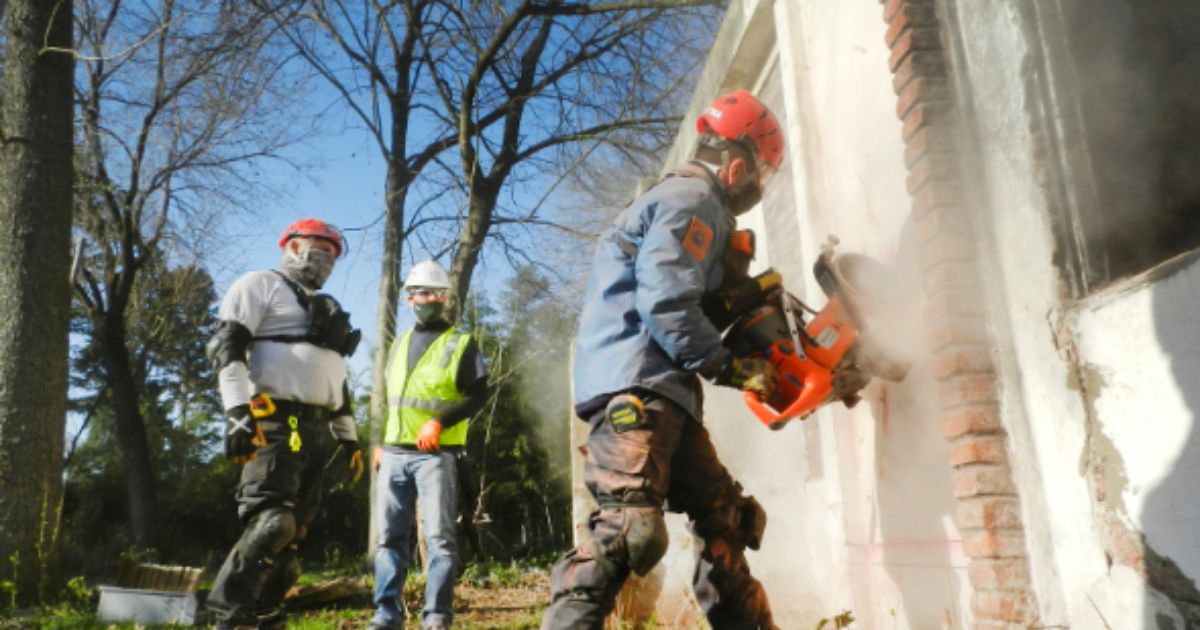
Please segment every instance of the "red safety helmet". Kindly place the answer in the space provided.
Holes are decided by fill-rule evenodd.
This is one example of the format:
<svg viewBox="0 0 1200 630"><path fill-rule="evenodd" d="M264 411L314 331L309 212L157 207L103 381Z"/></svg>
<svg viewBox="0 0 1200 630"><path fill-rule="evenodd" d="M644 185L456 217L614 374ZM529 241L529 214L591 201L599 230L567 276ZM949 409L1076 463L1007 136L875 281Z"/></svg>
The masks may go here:
<svg viewBox="0 0 1200 630"><path fill-rule="evenodd" d="M697 129L700 134L709 133L727 140L744 144L755 149L757 160L777 170L782 162L784 143L782 130L776 118L764 104L745 90L739 89L731 93L718 97L697 119Z"/></svg>
<svg viewBox="0 0 1200 630"><path fill-rule="evenodd" d="M296 221L287 227L280 238L279 245L282 249L290 239L298 237L319 238L333 243L337 247L338 256L342 255L346 250L343 234L335 226L315 218L304 218Z"/></svg>

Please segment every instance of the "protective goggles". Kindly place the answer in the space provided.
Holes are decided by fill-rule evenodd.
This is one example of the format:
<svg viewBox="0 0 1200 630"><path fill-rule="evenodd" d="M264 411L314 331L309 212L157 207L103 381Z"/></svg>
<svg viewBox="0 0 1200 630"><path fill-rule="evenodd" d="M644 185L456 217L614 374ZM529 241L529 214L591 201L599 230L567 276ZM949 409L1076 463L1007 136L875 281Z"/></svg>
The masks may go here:
<svg viewBox="0 0 1200 630"><path fill-rule="evenodd" d="M446 289L436 288L415 287L407 290L409 296L416 297L437 297L444 296L448 293Z"/></svg>

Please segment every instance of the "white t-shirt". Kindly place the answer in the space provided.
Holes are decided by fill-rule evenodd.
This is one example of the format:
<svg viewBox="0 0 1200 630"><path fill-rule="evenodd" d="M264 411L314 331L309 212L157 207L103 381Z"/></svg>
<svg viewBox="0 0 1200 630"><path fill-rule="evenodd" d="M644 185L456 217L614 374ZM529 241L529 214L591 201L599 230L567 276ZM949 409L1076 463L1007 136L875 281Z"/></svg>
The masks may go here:
<svg viewBox="0 0 1200 630"><path fill-rule="evenodd" d="M255 393L265 393L276 399L296 401L332 410L338 410L343 405L343 388L347 375L346 359L335 351L304 342L287 342L255 340L249 346L249 370L239 361L223 367L218 376L221 396L225 409L248 403ZM239 322L256 337L279 335L304 335L307 330L307 312L300 304L294 292L276 272L268 270L248 272L237 279L224 297L218 311L218 319ZM339 439L357 439L353 420L349 415L334 419L334 430Z"/></svg>

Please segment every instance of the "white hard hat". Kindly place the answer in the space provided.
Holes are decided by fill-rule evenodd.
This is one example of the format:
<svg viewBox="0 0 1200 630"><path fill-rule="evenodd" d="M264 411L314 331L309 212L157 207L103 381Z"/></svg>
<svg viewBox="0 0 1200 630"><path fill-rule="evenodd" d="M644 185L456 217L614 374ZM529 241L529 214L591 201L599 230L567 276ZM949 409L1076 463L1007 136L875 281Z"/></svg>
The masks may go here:
<svg viewBox="0 0 1200 630"><path fill-rule="evenodd" d="M405 282L405 288L421 287L430 288L451 289L450 279L446 271L433 260L426 260L415 265L410 271Z"/></svg>

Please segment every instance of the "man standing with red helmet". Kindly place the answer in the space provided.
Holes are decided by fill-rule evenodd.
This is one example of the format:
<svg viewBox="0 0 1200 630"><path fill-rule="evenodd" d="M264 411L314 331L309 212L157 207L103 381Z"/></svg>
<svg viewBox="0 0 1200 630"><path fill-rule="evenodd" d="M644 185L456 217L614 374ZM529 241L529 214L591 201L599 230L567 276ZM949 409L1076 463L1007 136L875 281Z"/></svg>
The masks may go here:
<svg viewBox="0 0 1200 630"><path fill-rule="evenodd" d="M320 503L324 468L335 452L340 452L356 483L364 470L347 385L347 357L353 353L362 335L350 326L349 316L331 296L319 292L346 248L343 236L334 226L316 219L302 219L287 227L279 242L284 254L278 269L247 272L236 280L220 304L218 331L206 346L217 376L225 412L224 448L227 459L244 466L237 494L243 532L220 569L206 604L221 628L246 627L285 628L282 598L300 574L297 550Z"/></svg>
<svg viewBox="0 0 1200 630"><path fill-rule="evenodd" d="M696 121L701 137L696 160L682 165L628 206L599 238L580 324L573 374L576 414L590 425L583 479L600 507L589 516L591 539L560 558L552 573L552 601L543 618L542 630L600 629L629 573L644 575L658 563L668 547L663 507L687 514L692 531L702 539L693 584L696 596L713 629L776 629L764 589L751 575L743 550L759 548L766 519L761 507L726 471L702 422L699 374L719 385L769 394L777 377L768 361L735 357L722 345L720 332L706 313L706 296L713 296L735 272L728 268L727 251L737 216L759 203L766 177L780 166L783 155L783 133L774 115L750 93L739 90L718 98Z"/></svg>

